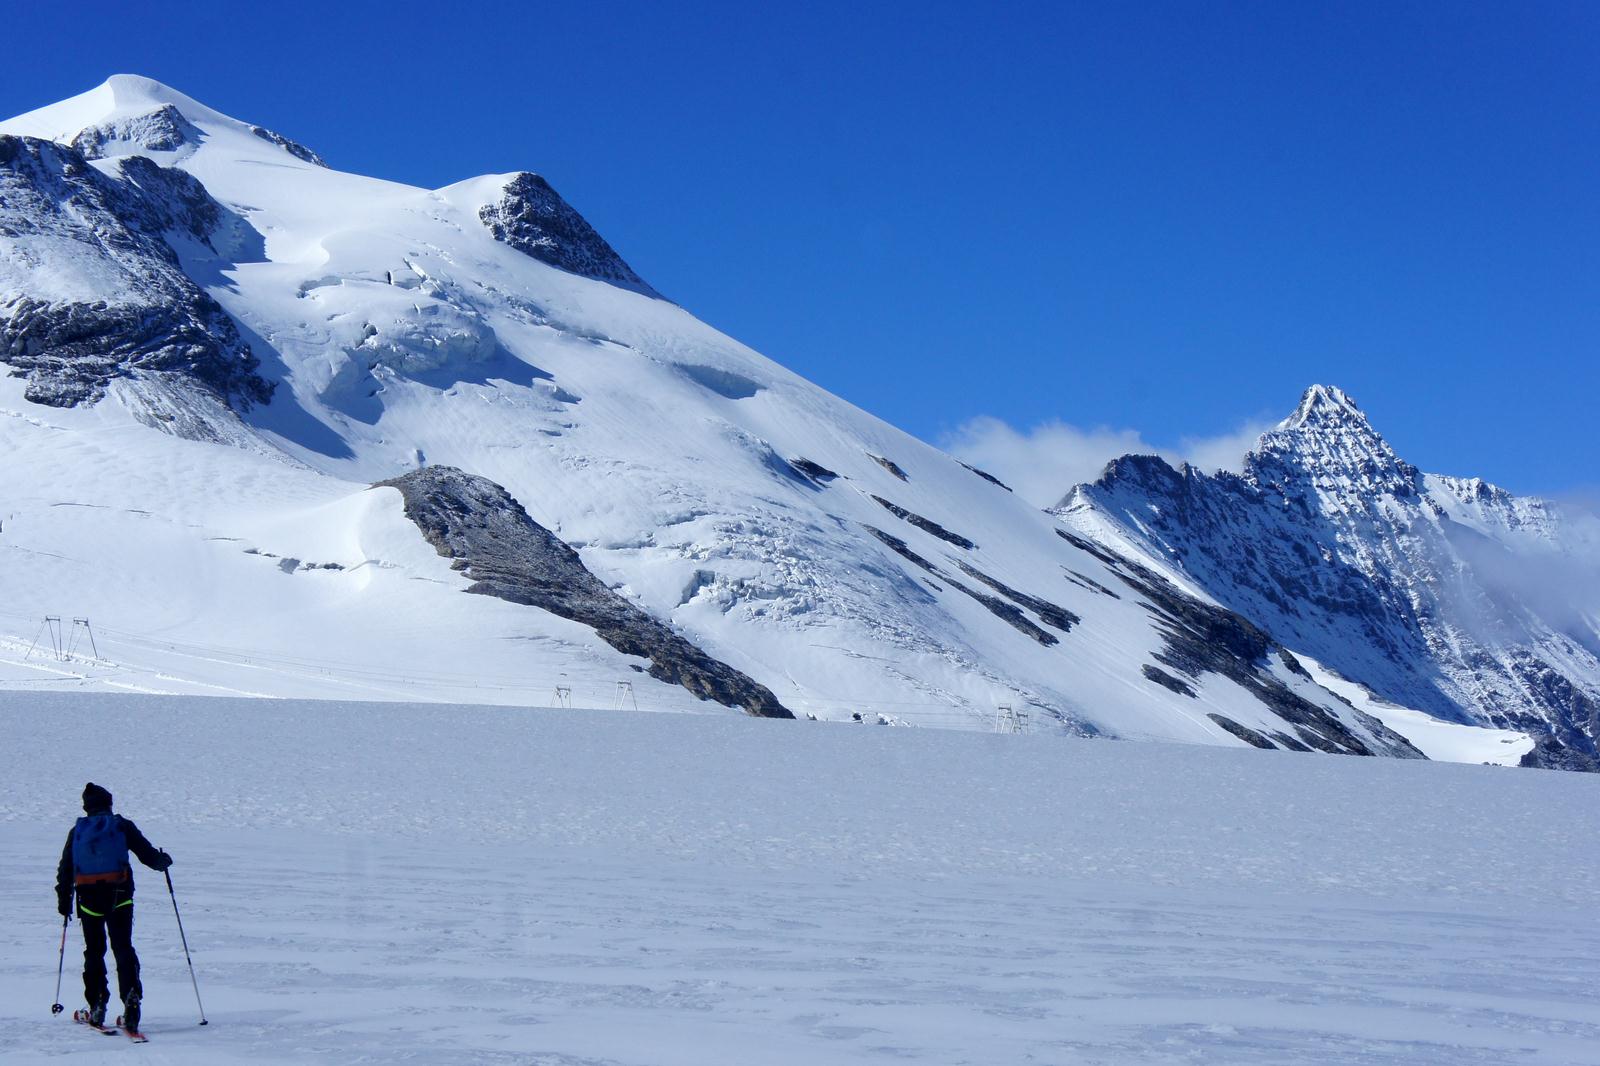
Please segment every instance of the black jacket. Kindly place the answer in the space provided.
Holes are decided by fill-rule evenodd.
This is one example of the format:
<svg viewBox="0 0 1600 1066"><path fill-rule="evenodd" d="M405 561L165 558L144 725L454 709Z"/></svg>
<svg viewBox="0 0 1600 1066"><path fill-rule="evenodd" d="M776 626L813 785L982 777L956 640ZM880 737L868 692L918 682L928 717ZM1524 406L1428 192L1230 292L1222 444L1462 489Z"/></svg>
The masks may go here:
<svg viewBox="0 0 1600 1066"><path fill-rule="evenodd" d="M170 866L170 859L148 841L132 821L121 816L116 816L129 850L143 864L153 869L164 870ZM56 891L58 898L58 909L62 914L70 912L74 892L73 833L76 828L76 822L73 831L69 831L57 871ZM105 889L113 890L118 901L132 898L134 891L131 864L125 867L126 879L113 885L94 885L84 886L85 891ZM96 810L89 814L102 814L111 812Z"/></svg>

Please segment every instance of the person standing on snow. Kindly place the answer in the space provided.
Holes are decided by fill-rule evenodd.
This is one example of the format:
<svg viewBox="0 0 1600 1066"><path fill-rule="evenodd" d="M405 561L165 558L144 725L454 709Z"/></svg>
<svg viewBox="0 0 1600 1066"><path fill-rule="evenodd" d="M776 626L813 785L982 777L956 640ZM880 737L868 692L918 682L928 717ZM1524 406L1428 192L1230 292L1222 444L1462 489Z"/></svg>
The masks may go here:
<svg viewBox="0 0 1600 1066"><path fill-rule="evenodd" d="M132 821L112 813L112 793L91 782L83 789L82 800L85 816L78 819L68 836L57 871L58 912L65 918L71 917L74 893L85 942L84 988L91 1023L103 1027L109 998L105 954L108 938L116 962L120 997L124 1005L123 1025L129 1030L138 1031L142 993L139 961L132 943L134 881L128 857L130 850L145 866L163 872L173 864L170 855L153 847Z"/></svg>

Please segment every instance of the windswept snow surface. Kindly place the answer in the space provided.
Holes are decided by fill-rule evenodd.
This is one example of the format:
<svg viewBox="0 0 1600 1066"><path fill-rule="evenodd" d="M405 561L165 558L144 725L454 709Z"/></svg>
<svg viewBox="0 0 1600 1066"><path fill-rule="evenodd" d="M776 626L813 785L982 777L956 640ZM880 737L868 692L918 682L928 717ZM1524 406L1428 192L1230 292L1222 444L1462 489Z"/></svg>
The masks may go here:
<svg viewBox="0 0 1600 1066"><path fill-rule="evenodd" d="M1201 747L600 711L13 693L0 695L5 756L0 823L0 1059L111 1062L131 1053L167 1063L388 1062L667 1066L848 1063L1589 1064L1600 1062L1600 801L1600 782L1586 775ZM173 873L210 1023L201 1029L163 881L141 868L138 913L151 1044L137 1051L48 1014L59 929L49 883L84 780L110 786L122 809L177 860ZM77 1003L75 927L63 1003Z"/></svg>

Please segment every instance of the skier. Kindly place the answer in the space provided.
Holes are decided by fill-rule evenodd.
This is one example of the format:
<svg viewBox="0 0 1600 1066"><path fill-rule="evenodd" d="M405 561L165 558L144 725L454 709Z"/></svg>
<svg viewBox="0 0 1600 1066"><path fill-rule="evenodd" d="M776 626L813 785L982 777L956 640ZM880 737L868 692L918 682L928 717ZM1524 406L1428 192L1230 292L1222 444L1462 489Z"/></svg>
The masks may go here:
<svg viewBox="0 0 1600 1066"><path fill-rule="evenodd" d="M171 867L172 857L152 846L132 821L112 813L113 796L107 789L90 782L82 792L84 814L69 833L57 870L58 913L70 919L74 892L85 941L84 991L88 1006L87 1021L99 1029L104 1027L109 996L105 955L108 937L116 963L120 997L125 1008L120 1024L131 1033L138 1033L142 994L138 958L132 943L134 881L128 857L130 851L146 866L161 872Z"/></svg>

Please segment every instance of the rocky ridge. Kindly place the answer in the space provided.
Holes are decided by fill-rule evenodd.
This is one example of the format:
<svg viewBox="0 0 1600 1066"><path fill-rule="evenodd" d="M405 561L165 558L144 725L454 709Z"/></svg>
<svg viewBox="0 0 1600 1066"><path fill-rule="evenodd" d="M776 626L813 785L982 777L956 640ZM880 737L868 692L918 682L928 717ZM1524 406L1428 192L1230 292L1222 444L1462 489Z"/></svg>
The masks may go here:
<svg viewBox="0 0 1600 1066"><path fill-rule="evenodd" d="M435 549L474 582L466 591L542 609L592 628L599 637L621 652L649 660L649 676L681 686L699 697L761 717L794 718L766 687L711 656L605 585L585 565L574 550L532 519L519 502L493 481L446 466L429 466L373 487L395 487L405 499L405 513Z"/></svg>
<svg viewBox="0 0 1600 1066"><path fill-rule="evenodd" d="M1314 385L1291 417L1261 437L1239 475L1177 468L1154 456L1126 456L1110 463L1098 481L1073 489L1054 512L1084 537L1109 536L1183 576L1273 636L1393 702L1449 720L1530 731L1539 744L1525 759L1530 765L1600 770L1600 632L1557 620L1512 577L1521 560L1559 550L1571 519L1542 501L1523 499L1484 483L1425 475L1397 455L1346 393Z"/></svg>
<svg viewBox="0 0 1600 1066"><path fill-rule="evenodd" d="M28 137L0 136L0 237L5 250L0 262L0 360L27 379L27 399L59 408L98 401L115 378L138 378L180 389L199 388L240 409L269 401L273 387L257 374L258 362L221 306L184 273L167 235L207 243L223 211L193 176L135 155L119 161L107 175L73 147Z"/></svg>
<svg viewBox="0 0 1600 1066"><path fill-rule="evenodd" d="M657 295L587 221L563 199L542 176L523 171L506 183L502 198L481 208L479 218L494 238L541 262L587 278L613 283L651 295Z"/></svg>

